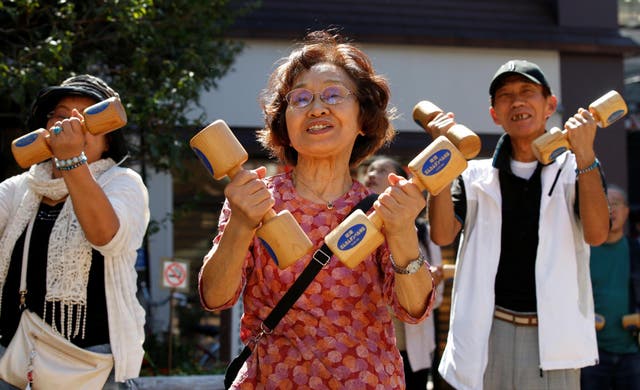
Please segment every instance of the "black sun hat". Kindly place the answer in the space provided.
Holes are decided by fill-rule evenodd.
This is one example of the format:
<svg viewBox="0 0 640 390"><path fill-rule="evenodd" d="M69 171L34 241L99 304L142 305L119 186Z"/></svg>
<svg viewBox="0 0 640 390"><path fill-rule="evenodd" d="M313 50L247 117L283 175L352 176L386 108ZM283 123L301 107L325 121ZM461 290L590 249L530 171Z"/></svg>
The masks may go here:
<svg viewBox="0 0 640 390"><path fill-rule="evenodd" d="M53 86L42 89L39 93L31 108L31 112L28 123L29 130L45 127L47 122L47 114L53 110L58 102L65 96L85 96L96 100L96 103L114 96L119 95L101 79L95 76L84 74L71 77L65 80L58 86Z"/></svg>

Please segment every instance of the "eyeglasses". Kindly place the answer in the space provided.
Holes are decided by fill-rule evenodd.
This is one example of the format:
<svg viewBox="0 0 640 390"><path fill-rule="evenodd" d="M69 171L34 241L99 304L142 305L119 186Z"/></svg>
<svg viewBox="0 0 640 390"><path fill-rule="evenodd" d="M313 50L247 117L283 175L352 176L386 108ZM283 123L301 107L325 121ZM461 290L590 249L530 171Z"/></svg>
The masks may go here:
<svg viewBox="0 0 640 390"><path fill-rule="evenodd" d="M316 95L318 95L321 101L329 105L337 105L343 102L348 96L354 94L345 87L340 85L333 85L325 88L320 92L316 93L304 88L296 88L289 92L285 97L285 99L290 106L295 109L301 109L310 105L313 101Z"/></svg>
<svg viewBox="0 0 640 390"><path fill-rule="evenodd" d="M627 206L626 203L617 201L613 201L615 202L610 203L610 208L626 207Z"/></svg>

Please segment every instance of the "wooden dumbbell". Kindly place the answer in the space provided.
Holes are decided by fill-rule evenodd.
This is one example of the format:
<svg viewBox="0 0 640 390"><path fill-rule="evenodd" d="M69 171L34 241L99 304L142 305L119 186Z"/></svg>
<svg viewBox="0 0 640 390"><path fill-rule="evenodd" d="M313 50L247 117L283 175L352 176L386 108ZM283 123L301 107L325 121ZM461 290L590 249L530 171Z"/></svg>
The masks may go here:
<svg viewBox="0 0 640 390"><path fill-rule="evenodd" d="M640 313L631 313L633 314L628 314L623 316L622 321L622 325L624 329L631 330L639 330L640 328Z"/></svg>
<svg viewBox="0 0 640 390"><path fill-rule="evenodd" d="M126 125L127 121L126 113L122 104L118 97L111 97L86 108L83 112L84 119L83 126L85 130L94 135L107 133L118 129ZM41 128L18 138L13 141L11 147L12 153L19 166L23 168L27 168L34 164L39 163L52 157L52 152L47 143L46 139L49 135L47 130Z"/></svg>
<svg viewBox="0 0 640 390"><path fill-rule="evenodd" d="M454 278L455 274L455 264L443 264L442 267L443 276L443 280L452 279Z"/></svg>
<svg viewBox="0 0 640 390"><path fill-rule="evenodd" d="M379 246L384 242L384 237L381 231L384 222L375 211L367 216L362 210L355 210L338 226L325 237L325 242L337 257L350 268L354 268ZM467 167L467 162L461 152L444 136L439 136L431 144L409 163L408 167L412 174L410 181L422 190L426 190L433 195L437 195L446 186L450 184Z"/></svg>
<svg viewBox="0 0 640 390"><path fill-rule="evenodd" d="M597 122L599 127L606 128L624 116L628 111L627 105L621 95L617 92L613 90L607 93L596 100L589 105L589 110ZM567 135L567 131L554 127L544 134L535 139L532 144L534 154L539 161L544 164L548 164L555 160L558 156L571 148Z"/></svg>
<svg viewBox="0 0 640 390"><path fill-rule="evenodd" d="M452 143L464 156L468 160L477 156L481 149L481 142L480 137L471 130L465 126L460 124L456 124L447 130L445 135ZM443 113L443 110L431 102L424 100L416 104L413 110L413 120L426 131L428 131L428 123L432 121L437 115Z"/></svg>
<svg viewBox="0 0 640 390"><path fill-rule="evenodd" d="M436 274L440 268L441 273L441 277L438 282L434 277L434 282L441 283L454 278L455 274L455 264L443 264L440 266L430 266L430 270L433 275L437 275Z"/></svg>
<svg viewBox="0 0 640 390"><path fill-rule="evenodd" d="M601 315L597 313L595 313L595 327L597 331L599 331L604 328L606 322L604 316Z"/></svg>
<svg viewBox="0 0 640 390"><path fill-rule="evenodd" d="M248 160L248 154L223 120L216 120L190 139L190 146L209 172L217 181L227 176L233 178L242 168L242 164ZM256 234L262 242L280 269L284 269L306 254L313 248L313 244L298 224L294 217L288 210L284 210L277 214L271 208L263 218L261 227L257 230Z"/></svg>

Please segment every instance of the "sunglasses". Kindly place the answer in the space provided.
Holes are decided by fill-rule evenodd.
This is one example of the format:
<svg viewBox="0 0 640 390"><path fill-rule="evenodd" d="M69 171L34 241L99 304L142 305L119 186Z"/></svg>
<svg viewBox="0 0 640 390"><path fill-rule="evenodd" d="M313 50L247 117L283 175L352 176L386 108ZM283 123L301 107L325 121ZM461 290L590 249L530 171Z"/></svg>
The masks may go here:
<svg viewBox="0 0 640 390"><path fill-rule="evenodd" d="M333 85L325 88L320 92L316 93L304 88L297 88L290 91L285 97L285 99L291 108L300 109L307 107L313 102L317 94L322 102L329 105L336 105L342 103L348 96L353 94L350 90L343 86L339 85Z"/></svg>
<svg viewBox="0 0 640 390"><path fill-rule="evenodd" d="M70 118L70 115L65 112L63 112L54 110L46 114L47 121L51 120L58 121L62 121Z"/></svg>

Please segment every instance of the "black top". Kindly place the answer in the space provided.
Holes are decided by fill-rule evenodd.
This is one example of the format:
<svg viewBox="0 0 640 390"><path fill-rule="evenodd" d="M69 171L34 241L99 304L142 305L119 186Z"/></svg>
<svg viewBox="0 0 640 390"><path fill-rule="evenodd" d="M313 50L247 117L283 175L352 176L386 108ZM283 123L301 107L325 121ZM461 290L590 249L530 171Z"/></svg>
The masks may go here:
<svg viewBox="0 0 640 390"><path fill-rule="evenodd" d="M535 277L535 265L538 241L540 203L542 194L541 177L541 172L544 166L538 163L533 175L527 180L516 176L512 173L510 163L512 152L511 142L507 133L500 138L494 153L493 166L499 170L499 178L502 201L501 251L498 269L495 281L495 304L514 311L523 312L537 312L537 307ZM455 215L463 224L466 217L466 195L461 175L454 183L452 187L452 193ZM578 191L574 205L574 213L578 214Z"/></svg>
<svg viewBox="0 0 640 390"><path fill-rule="evenodd" d="M538 242L538 234L541 192L541 165L540 162L529 180L515 176L511 171L510 167L499 170L500 185L502 196L502 214L501 251L499 264L495 282L495 304L502 307L521 312L536 312L535 266Z"/></svg>
<svg viewBox="0 0 640 390"><path fill-rule="evenodd" d="M28 309L39 316L43 315L46 284L46 269L48 242L54 223L62 208L64 201L54 206L49 206L41 202L33 227L29 251L27 278L27 289L26 304ZM108 325L104 281L104 258L97 250L92 250L92 259L87 289L87 315L84 339L81 334L70 339L73 344L83 348L91 346L109 343ZM2 305L0 315L0 344L6 347L10 342L17 329L20 317L19 300L19 293L25 232L24 231L15 244L7 276L2 293ZM60 305L56 303L55 308L57 329L62 329L60 322ZM51 323L51 309L52 303L48 303L47 322Z"/></svg>

